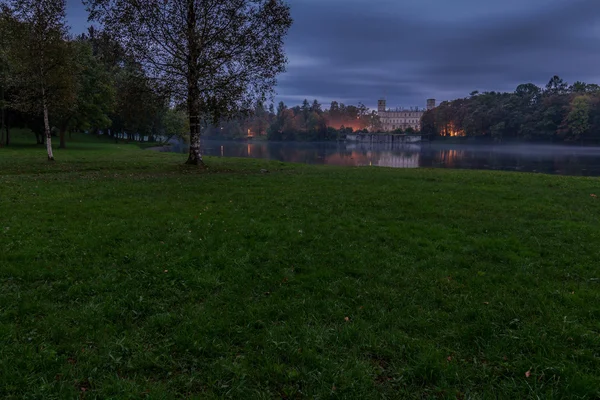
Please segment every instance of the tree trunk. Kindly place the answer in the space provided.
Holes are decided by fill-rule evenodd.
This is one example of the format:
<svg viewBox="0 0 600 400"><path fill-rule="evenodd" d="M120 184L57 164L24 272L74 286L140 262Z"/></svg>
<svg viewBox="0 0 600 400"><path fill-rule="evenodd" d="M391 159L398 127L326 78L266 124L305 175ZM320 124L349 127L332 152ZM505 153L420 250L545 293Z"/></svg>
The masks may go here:
<svg viewBox="0 0 600 400"><path fill-rule="evenodd" d="M187 21L186 19L187 29L187 39L189 51L187 62L188 69L187 74L188 93L187 94L187 107L190 129L190 142L189 155L186 164L205 167L200 150L200 115L199 104L200 94L198 86L199 78L199 69L197 65L200 53L200 45L196 39L196 32L197 18L194 4L195 0L188 0Z"/></svg>
<svg viewBox="0 0 600 400"><path fill-rule="evenodd" d="M48 157L48 161L54 161L52 149L52 144L50 127L49 123L48 110L47 102L45 94L45 89L46 88L42 87L42 96L43 110L44 126L46 141L46 145Z"/></svg>
<svg viewBox="0 0 600 400"><path fill-rule="evenodd" d="M2 101L3 105L1 110L0 111L0 148L4 146L4 131L2 128L5 126L6 122L6 110L4 104L4 87L2 87L1 90L2 95L0 97L0 101Z"/></svg>
<svg viewBox="0 0 600 400"><path fill-rule="evenodd" d="M59 148L64 149L66 148L65 135L65 129L63 128L61 128L59 134L60 139L60 143Z"/></svg>
<svg viewBox="0 0 600 400"><path fill-rule="evenodd" d="M2 112L0 126L0 148L4 146L5 142L4 136L5 132L5 130L3 129L5 125L5 120L4 109L2 109Z"/></svg>
<svg viewBox="0 0 600 400"><path fill-rule="evenodd" d="M187 159L186 164L204 166L200 150L200 132L199 113L196 106L192 106L191 104L188 104L189 115L190 137L190 144L188 160Z"/></svg>

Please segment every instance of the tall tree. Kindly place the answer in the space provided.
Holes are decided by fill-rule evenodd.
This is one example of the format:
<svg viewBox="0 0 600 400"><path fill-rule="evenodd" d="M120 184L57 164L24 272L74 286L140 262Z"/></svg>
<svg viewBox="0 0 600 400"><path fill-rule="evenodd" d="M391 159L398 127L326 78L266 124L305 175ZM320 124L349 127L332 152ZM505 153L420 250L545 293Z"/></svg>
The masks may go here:
<svg viewBox="0 0 600 400"><path fill-rule="evenodd" d="M37 113L39 109L43 117L44 131L48 160L53 161L53 157L49 112L50 108L65 100L62 96L57 96L55 92L60 91L65 85L65 79L70 79L69 75L61 73L70 58L66 41L67 33L65 0L12 0L11 4L15 15L19 21L21 30L19 37L24 42L17 48L19 63L20 81L27 90L20 89L20 105Z"/></svg>
<svg viewBox="0 0 600 400"><path fill-rule="evenodd" d="M546 91L550 93L551 94L562 94L566 93L568 89L568 85L563 79L556 75L550 79L546 86Z"/></svg>
<svg viewBox="0 0 600 400"><path fill-rule="evenodd" d="M311 107L311 111L320 114L322 114L322 110L321 105L317 100L318 99L314 99L313 103Z"/></svg>
<svg viewBox="0 0 600 400"><path fill-rule="evenodd" d="M9 39L11 35L10 29L12 21L9 8L6 5L0 4L0 148L6 143L7 146L10 140L9 137L7 115L7 110L8 104L6 99L8 90L9 80ZM6 132L6 139L3 137Z"/></svg>
<svg viewBox="0 0 600 400"><path fill-rule="evenodd" d="M62 71L73 75L75 101L70 103L68 107L57 110L59 120L58 124L60 143L60 148L66 148L65 133L68 129L92 129L96 130L107 128L111 125L109 114L113 109L115 101L115 94L114 83L109 73L100 62L97 57L93 57L92 43L83 36L78 39L69 43L73 50L73 59L71 63L72 69Z"/></svg>
<svg viewBox="0 0 600 400"><path fill-rule="evenodd" d="M187 164L204 165L200 150L200 119L209 119L215 122L222 118L252 107L256 100L263 98L272 91L277 75L285 70L286 59L283 48L283 39L292 23L288 5L281 0L83 0L90 12L90 18L100 22L141 63L150 76L170 89L175 100L186 103L190 129L190 148Z"/></svg>

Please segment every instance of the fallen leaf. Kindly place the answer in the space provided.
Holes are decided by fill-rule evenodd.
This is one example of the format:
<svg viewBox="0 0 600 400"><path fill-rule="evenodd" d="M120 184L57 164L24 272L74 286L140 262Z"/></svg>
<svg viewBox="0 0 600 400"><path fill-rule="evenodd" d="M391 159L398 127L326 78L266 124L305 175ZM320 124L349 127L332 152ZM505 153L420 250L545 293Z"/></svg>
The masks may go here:
<svg viewBox="0 0 600 400"><path fill-rule="evenodd" d="M598 196L594 194L589 195L594 198L597 198Z"/></svg>
<svg viewBox="0 0 600 400"><path fill-rule="evenodd" d="M164 270L164 273L168 273L168 270Z"/></svg>
<svg viewBox="0 0 600 400"><path fill-rule="evenodd" d="M450 356L448 356L447 359L448 362L451 362L452 361L452 357Z"/></svg>
<svg viewBox="0 0 600 400"><path fill-rule="evenodd" d="M489 302L484 302L485 305L489 305Z"/></svg>
<svg viewBox="0 0 600 400"><path fill-rule="evenodd" d="M529 378L531 374L531 372L529 369L525 374L526 378Z"/></svg>

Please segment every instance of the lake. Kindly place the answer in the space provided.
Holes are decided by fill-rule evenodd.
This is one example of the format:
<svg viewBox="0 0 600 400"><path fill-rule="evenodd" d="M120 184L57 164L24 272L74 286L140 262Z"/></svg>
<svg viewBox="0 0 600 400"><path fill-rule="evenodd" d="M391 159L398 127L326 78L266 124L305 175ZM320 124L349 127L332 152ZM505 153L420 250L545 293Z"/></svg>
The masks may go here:
<svg viewBox="0 0 600 400"><path fill-rule="evenodd" d="M393 145L334 142L306 143L302 142L269 142L202 140L202 151L204 155L227 157L245 157L266 159L297 163L342 165L349 166L374 166L400 168L443 168L499 170L543 173L565 175L600 176L600 147L584 147L530 144L506 145L477 145L428 143L405 145ZM180 146L175 146L174 151L188 151Z"/></svg>

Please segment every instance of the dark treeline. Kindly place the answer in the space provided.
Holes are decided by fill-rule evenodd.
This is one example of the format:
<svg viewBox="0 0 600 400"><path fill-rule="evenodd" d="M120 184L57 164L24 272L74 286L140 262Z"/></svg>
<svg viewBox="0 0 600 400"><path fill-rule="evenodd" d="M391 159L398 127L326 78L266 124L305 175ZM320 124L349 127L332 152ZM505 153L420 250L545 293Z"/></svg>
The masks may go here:
<svg viewBox="0 0 600 400"><path fill-rule="evenodd" d="M582 144L593 144L600 143L600 85L579 82L569 85L557 76L554 76L543 89L531 83L519 85L513 93L488 92L483 93L473 92L469 97L441 103L437 108L426 112L421 121L422 133L433 138L453 136L472 137L485 140L502 141L513 140L555 142L572 142Z"/></svg>
<svg viewBox="0 0 600 400"><path fill-rule="evenodd" d="M89 29L87 33L76 37L69 35L66 23L66 0L0 0L0 124L2 145L10 145L10 128L31 128L38 144L45 143L49 161L54 161L52 138L60 137L60 147L65 147L71 131L108 134L116 139L162 141L177 136L190 141L187 164L205 167L200 146L200 131L215 123L240 115L249 115L272 94L277 75L285 71L283 39L292 23L289 7L283 0L221 0L217 2L180 0L83 0L90 17L103 30ZM256 113L254 120L260 125L262 116Z"/></svg>
<svg viewBox="0 0 600 400"><path fill-rule="evenodd" d="M234 138L263 137L275 141L321 141L336 140L344 138L346 134L359 131L367 132L380 129L380 120L376 113L361 104L357 106L340 103L332 101L328 109L324 110L321 104L315 99L312 103L305 99L301 105L289 108L281 101L276 108L272 103L268 108L259 102L250 114L236 118L222 121L220 125L211 125L206 128L205 135L212 137Z"/></svg>
<svg viewBox="0 0 600 400"><path fill-rule="evenodd" d="M37 15L19 14L4 6L0 11L0 129L0 145L10 145L10 128L28 128L33 132L32 141L42 145L47 139L45 118L50 137L59 137L60 147L65 148L70 132L83 131L95 134L103 133L127 140L166 140L174 136L184 137L188 130L185 109L173 106L166 95L160 92L136 61L127 55L121 46L104 32L89 28L87 33L74 37L67 36L66 27L60 21L52 26L45 26L46 33L36 35L39 26L44 24ZM39 94L43 81L45 98ZM40 57L45 58L44 65L40 64Z"/></svg>

